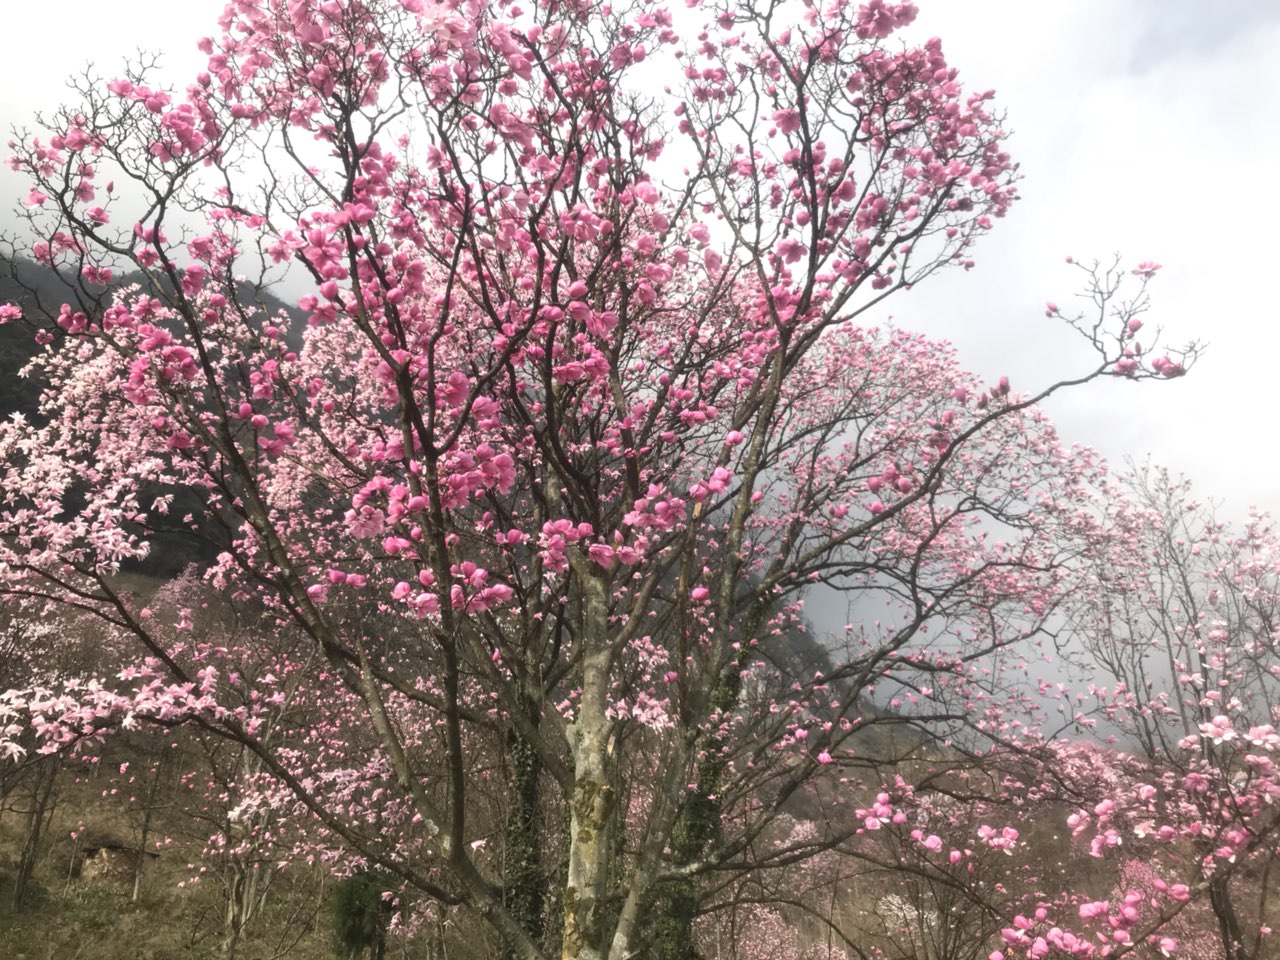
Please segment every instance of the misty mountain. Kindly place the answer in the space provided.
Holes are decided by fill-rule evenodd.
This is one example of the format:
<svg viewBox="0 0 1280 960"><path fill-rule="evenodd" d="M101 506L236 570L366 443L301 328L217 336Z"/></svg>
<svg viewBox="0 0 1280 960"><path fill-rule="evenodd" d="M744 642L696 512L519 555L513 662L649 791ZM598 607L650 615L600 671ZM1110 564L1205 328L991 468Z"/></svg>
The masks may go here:
<svg viewBox="0 0 1280 960"><path fill-rule="evenodd" d="M47 384L37 377L22 377L21 372L42 349L58 350L65 338L54 322L61 305L67 302L93 316L109 304L115 291L137 283L159 297L165 294L140 273L125 274L106 289L71 286L52 269L28 260L0 258L0 303L14 302L21 307L27 322L13 322L0 326L0 421L18 414L33 422L39 422L39 396ZM170 515L176 519L190 514L200 519L196 536L183 529L151 536L152 550L147 560L125 564L126 571L164 578L173 577L190 565L208 565L226 543L226 528L207 513L207 498L199 492L183 488L158 487L144 492L144 498L173 493ZM267 290L245 290L244 296L262 308L261 317L273 316L282 310L296 318L297 312ZM72 489L64 493L64 504L72 511L84 491ZM47 331L53 339L44 347L34 337L37 328Z"/></svg>

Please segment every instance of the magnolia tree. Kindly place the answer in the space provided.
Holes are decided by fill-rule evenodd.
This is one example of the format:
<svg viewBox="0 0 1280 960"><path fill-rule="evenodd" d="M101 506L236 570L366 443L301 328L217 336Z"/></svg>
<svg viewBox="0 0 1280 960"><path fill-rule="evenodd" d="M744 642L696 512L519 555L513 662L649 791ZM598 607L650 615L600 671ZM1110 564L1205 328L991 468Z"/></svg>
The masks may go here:
<svg viewBox="0 0 1280 960"><path fill-rule="evenodd" d="M1111 374L1137 379L1180 375L1195 351L1155 356L1135 341L1153 265L1087 272L1086 313L1069 318L1095 352L1079 376L1023 397L963 375L946 345L861 325L859 317L943 267L970 267L973 243L1013 202L1015 174L989 92L965 93L936 40L912 47L891 37L916 14L911 3L704 5L685 28L658 4L236 0L201 46L209 65L180 95L152 87L144 67L74 85L82 100L12 142L13 166L29 177L30 256L64 276L69 294L50 322L10 304L0 318L30 322L48 348L32 367L47 383L39 419L1 425L0 595L27 617L71 605L135 643L140 659L112 679L33 685L6 695L8 712L29 716L49 751L124 725L192 723L255 754L253 795L356 869L379 869L421 902L465 906L514 957L690 957L710 893L818 855L882 821L855 785L878 775L864 726L891 721L968 758L1034 741L1039 708L1020 671L1102 536L1091 501L1102 467L1088 451L1066 451L1034 405L1057 388ZM116 576L158 536L222 530L223 552L202 576L248 626L229 645L192 638L197 615L156 616ZM877 614L850 624L818 676L762 655L798 621L804 589L820 582ZM263 314L244 276L308 284L295 316ZM850 815L801 836L778 819L809 792ZM205 515L171 512L173 487L199 491ZM242 670L268 647L281 657L273 669ZM123 270L141 272L141 285L113 285Z"/></svg>
<svg viewBox="0 0 1280 960"><path fill-rule="evenodd" d="M1280 745L1280 661L1276 649L1280 593L1280 539L1269 517L1255 511L1239 530L1218 519L1212 506L1194 496L1190 483L1151 466L1133 466L1119 481L1110 514L1116 550L1097 567L1072 616L1085 650L1100 669L1094 712L1132 756L1113 766L1124 773L1072 817L1074 830L1088 839L1095 857L1144 848L1148 865L1160 868L1162 882L1206 893L1218 956L1238 960L1265 955L1276 908L1268 880L1280 850L1276 802L1280 797L1280 771L1274 756Z"/></svg>

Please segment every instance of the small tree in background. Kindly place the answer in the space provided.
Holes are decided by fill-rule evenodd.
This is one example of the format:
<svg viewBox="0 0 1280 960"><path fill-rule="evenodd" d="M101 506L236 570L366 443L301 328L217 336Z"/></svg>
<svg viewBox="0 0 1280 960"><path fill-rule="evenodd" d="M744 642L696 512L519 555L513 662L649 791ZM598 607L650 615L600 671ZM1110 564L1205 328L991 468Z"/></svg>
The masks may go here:
<svg viewBox="0 0 1280 960"><path fill-rule="evenodd" d="M1195 496L1189 481L1150 465L1132 465L1117 481L1108 519L1115 550L1101 557L1072 611L1077 636L1098 670L1095 714L1108 730L1121 733L1121 747L1133 753L1120 780L1098 785L1096 801L1075 813L1075 830L1091 839L1093 855L1119 855L1137 845L1145 848L1147 867L1163 867L1163 881L1204 892L1209 909L1196 915L1211 918L1218 943L1197 948L1206 955L1245 960L1266 955L1270 925L1278 919L1270 878L1279 852L1280 818L1273 807L1280 795L1274 753L1280 746L1280 661L1276 648L1280 609L1280 541L1271 518L1255 510L1240 529L1218 519L1213 505Z"/></svg>
<svg viewBox="0 0 1280 960"><path fill-rule="evenodd" d="M332 912L336 940L345 956L355 958L367 953L369 960L384 960L387 930L394 910L386 898L391 894L384 880L370 872L359 872L340 880L332 894Z"/></svg>

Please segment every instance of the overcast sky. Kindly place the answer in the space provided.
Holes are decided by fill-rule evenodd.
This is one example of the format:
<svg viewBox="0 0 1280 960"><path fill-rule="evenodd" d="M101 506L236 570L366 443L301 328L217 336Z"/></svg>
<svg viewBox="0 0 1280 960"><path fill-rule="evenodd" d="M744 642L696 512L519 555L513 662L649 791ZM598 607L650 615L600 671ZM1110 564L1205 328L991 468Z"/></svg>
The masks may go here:
<svg viewBox="0 0 1280 960"><path fill-rule="evenodd" d="M995 88L1015 134L1010 147L1024 170L1023 199L977 250L975 271L945 274L892 303L896 323L956 341L964 364L987 377L1009 374L1017 391L1079 372L1090 356L1043 314L1046 299L1067 306L1079 283L1063 257L1149 259L1163 263L1148 324L1161 323L1171 339L1206 338L1212 347L1191 376L1168 384L1105 383L1077 392L1050 406L1065 439L1098 447L1112 460L1146 455L1194 477L1201 493L1221 497L1236 518L1250 502L1280 513L1280 434L1275 385L1280 382L1280 329L1272 286L1280 267L1280 192L1272 182L1280 172L1280 4L1269 0L1073 0L1061 4L1020 0L923 0L914 35L941 35L948 58L970 88ZM170 78L183 86L202 62L193 42L212 30L222 0L58 0L52 3L5 0L0 37L0 119L5 129L60 101L65 77L91 59L106 73L139 46L164 52ZM0 201L17 193L19 184L6 169L0 175Z"/></svg>

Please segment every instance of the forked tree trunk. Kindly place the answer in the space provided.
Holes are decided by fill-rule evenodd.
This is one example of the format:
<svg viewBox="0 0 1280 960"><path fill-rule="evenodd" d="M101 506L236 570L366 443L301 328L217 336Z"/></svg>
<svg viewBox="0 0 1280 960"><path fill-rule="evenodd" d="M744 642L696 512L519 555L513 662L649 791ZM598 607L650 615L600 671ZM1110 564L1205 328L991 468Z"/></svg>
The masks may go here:
<svg viewBox="0 0 1280 960"><path fill-rule="evenodd" d="M51 802L58 772L56 760L48 759L39 765L32 793L32 805L28 812L23 845L16 876L12 902L15 910L20 909L26 901L47 818L52 814Z"/></svg>
<svg viewBox="0 0 1280 960"><path fill-rule="evenodd" d="M226 886L228 891L224 921L224 932L222 954L223 960L235 960L243 928L243 916L241 910L243 900L245 881L244 872L239 864L234 864L229 868L230 876Z"/></svg>

